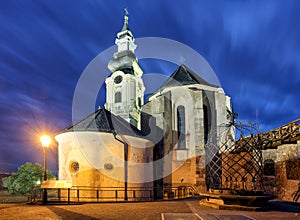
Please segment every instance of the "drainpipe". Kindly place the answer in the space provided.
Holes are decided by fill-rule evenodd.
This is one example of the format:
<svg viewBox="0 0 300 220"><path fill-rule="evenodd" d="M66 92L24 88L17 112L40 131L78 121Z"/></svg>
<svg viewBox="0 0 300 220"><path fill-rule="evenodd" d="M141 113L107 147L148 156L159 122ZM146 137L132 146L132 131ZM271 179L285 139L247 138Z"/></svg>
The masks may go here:
<svg viewBox="0 0 300 220"><path fill-rule="evenodd" d="M113 129L113 134L115 139L120 142L124 145L124 189L125 187L124 192L124 200L127 201L128 201L127 184L128 180L128 145L125 141L121 140L124 139L121 135L119 135L123 138L121 139L120 139L116 136L118 135L116 131L114 130Z"/></svg>

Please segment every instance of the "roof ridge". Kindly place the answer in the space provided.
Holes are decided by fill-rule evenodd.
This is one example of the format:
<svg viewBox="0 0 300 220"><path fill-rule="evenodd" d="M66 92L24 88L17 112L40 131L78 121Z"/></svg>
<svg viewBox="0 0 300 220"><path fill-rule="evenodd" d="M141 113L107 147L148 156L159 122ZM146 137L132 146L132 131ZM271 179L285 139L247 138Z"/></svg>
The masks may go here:
<svg viewBox="0 0 300 220"><path fill-rule="evenodd" d="M141 137L145 138L145 136L142 131L121 117L117 115L115 115L111 112L104 108L99 108L98 110L90 114L81 120L72 125L67 127L59 132L58 133L58 134L68 132L84 131L105 132L112 133L116 131L121 134L123 134L141 138ZM91 126L91 125L95 125L96 126Z"/></svg>
<svg viewBox="0 0 300 220"><path fill-rule="evenodd" d="M178 86L186 85L199 84L213 87L218 88L219 86L212 84L208 82L203 78L196 73L194 71L184 64L182 64L177 67L177 68L161 86L160 88L159 88L148 97L148 101L149 99L149 98L158 92L164 89L164 88ZM184 73L181 72L183 71Z"/></svg>

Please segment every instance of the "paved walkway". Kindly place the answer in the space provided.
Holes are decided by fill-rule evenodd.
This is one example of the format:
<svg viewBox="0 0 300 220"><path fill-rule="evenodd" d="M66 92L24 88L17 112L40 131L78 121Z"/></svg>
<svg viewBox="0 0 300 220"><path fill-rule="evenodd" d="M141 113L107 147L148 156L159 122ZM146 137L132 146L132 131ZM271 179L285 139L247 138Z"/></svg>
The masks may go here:
<svg viewBox="0 0 300 220"><path fill-rule="evenodd" d="M40 205L18 204L0 204L0 219L6 220L15 219L29 220L50 219L96 219L111 220L115 219L146 220L162 220L160 219L169 220L191 220L195 219L210 220L281 220L300 220L300 203L291 203L279 201L272 201L265 212L230 211L224 210L218 210L197 205L199 200L187 199L187 200L173 201L150 202L128 203L104 203L92 204L70 205L48 205L44 206Z"/></svg>

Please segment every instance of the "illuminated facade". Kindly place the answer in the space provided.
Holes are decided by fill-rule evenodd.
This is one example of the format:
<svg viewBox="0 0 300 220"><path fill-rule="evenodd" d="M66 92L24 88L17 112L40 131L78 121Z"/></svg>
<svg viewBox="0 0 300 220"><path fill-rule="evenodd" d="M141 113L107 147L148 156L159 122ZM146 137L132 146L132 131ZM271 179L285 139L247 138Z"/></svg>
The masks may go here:
<svg viewBox="0 0 300 220"><path fill-rule="evenodd" d="M74 186L105 187L123 187L126 180L130 187L146 187L159 190L153 190L158 198L162 196L166 186L192 185L205 185L205 151L204 147L210 131L228 123L227 111L231 111L230 99L219 86L212 85L200 77L185 65L181 65L159 89L150 96L144 105L144 86L142 78L143 72L134 53L136 47L133 36L128 27L128 15L126 14L123 28L117 35L116 44L119 50L113 55L113 59L109 62L108 67L112 74L106 80L106 98L105 109L100 109L73 125L63 130L56 138L59 144L58 150L59 162L59 180L72 180Z"/></svg>
<svg viewBox="0 0 300 220"><path fill-rule="evenodd" d="M136 46L134 43L134 38L131 32L128 27L128 15L126 14L124 18L124 25L121 31L117 34L117 38L115 42L119 50L114 54L114 59L109 62L108 67L112 74L111 76L106 79L106 84L107 88L105 108L111 112L115 114L120 116L130 123L140 129L140 122L141 106L143 105L144 95L144 84L142 78L143 71L142 70L138 63L138 60L134 53Z"/></svg>

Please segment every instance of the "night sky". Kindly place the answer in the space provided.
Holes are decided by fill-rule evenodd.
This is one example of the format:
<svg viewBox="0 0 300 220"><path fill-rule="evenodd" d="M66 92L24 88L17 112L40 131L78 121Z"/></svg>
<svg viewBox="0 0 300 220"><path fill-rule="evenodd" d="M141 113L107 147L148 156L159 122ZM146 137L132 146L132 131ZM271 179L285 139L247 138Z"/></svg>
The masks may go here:
<svg viewBox="0 0 300 220"><path fill-rule="evenodd" d="M54 136L59 131L72 124L72 111L73 95L79 79L90 62L99 54L113 46L117 34L123 26L124 7L129 9L129 26L135 38L152 37L172 39L188 46L203 56L212 68L225 92L232 97L234 111L238 113L239 120L257 122L263 132L299 118L300 102L300 1L233 1L165 0L147 1L62 0L18 0L0 0L0 151L0 172L9 172L16 171L18 166L26 162L43 162L43 153L39 141L39 135L44 132ZM176 65L169 62L152 59L141 59L140 63L145 73L156 73L169 75L176 69ZM47 152L48 168L57 173L57 147L55 142ZM95 109L105 103L104 84L99 86L100 90L95 105ZM99 78L104 79L110 74L104 62L99 67ZM111 59L115 48L113 49L106 59Z"/></svg>

